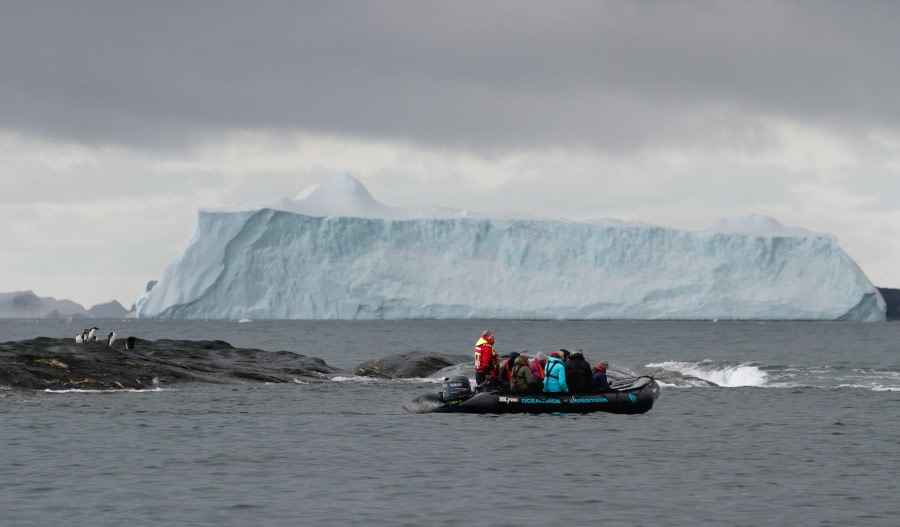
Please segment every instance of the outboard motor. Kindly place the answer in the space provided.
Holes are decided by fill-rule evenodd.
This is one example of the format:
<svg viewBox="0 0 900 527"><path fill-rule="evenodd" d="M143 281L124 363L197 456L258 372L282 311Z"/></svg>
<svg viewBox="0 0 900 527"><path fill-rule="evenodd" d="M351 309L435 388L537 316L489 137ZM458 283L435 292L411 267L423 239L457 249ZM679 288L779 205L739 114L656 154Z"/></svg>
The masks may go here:
<svg viewBox="0 0 900 527"><path fill-rule="evenodd" d="M473 394L468 376L453 376L444 378L443 383L443 391L442 396L444 401L453 405L458 404L470 398Z"/></svg>

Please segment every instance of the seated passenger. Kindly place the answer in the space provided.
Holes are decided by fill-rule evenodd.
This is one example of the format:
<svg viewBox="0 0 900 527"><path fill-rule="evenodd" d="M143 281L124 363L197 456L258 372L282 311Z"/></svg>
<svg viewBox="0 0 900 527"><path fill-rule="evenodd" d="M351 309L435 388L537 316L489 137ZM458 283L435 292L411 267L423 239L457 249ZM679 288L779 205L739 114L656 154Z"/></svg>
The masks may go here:
<svg viewBox="0 0 900 527"><path fill-rule="evenodd" d="M545 372L545 377L543 383L543 391L546 393L568 393L569 391L566 381L565 368L561 352L557 351L552 353L548 360Z"/></svg>
<svg viewBox="0 0 900 527"><path fill-rule="evenodd" d="M538 381L542 382L544 378L544 368L546 364L547 360L546 355L542 352L538 352L534 359L531 361L530 368L532 372L534 378Z"/></svg>
<svg viewBox="0 0 900 527"><path fill-rule="evenodd" d="M576 352L572 353L565 363L566 381L571 393L588 393L592 391L592 374L590 365L583 355L581 348L576 348Z"/></svg>
<svg viewBox="0 0 900 527"><path fill-rule="evenodd" d="M501 361L499 371L500 387L501 391L508 391L511 389L512 373L514 363L520 355L518 352L512 351L506 360Z"/></svg>
<svg viewBox="0 0 900 527"><path fill-rule="evenodd" d="M515 359L511 372L510 385L510 391L520 393L528 393L538 391L539 381L535 380L530 367L527 357L524 355L518 355Z"/></svg>
<svg viewBox="0 0 900 527"><path fill-rule="evenodd" d="M594 367L592 383L594 391L602 392L610 389L606 373L608 366L608 362L604 360Z"/></svg>

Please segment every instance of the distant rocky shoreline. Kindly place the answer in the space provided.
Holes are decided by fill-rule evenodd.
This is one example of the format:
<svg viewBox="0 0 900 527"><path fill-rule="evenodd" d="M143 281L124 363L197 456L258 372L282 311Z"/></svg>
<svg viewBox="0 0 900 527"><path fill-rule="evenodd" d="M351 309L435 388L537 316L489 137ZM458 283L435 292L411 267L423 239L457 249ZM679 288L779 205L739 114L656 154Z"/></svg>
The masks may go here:
<svg viewBox="0 0 900 527"><path fill-rule="evenodd" d="M109 347L103 342L76 343L71 339L41 337L28 340L0 343L0 386L38 390L95 389L145 389L191 382L216 383L249 382L325 382L325 375L340 372L320 359L285 351L276 352L235 348L225 341L143 340L137 339L133 350L129 351L120 345Z"/></svg>
<svg viewBox="0 0 900 527"><path fill-rule="evenodd" d="M236 348L224 341L152 340L135 339L134 350L126 350L120 341L109 348L103 341L78 343L71 339L40 337L32 339L0 343L0 387L32 390L105 390L150 389L189 383L327 383L332 375L352 373L329 365L322 359L287 351L270 351ZM414 352L367 361L354 368L355 375L383 378L427 377L445 367L468 361L468 356L447 356L425 352Z"/></svg>
<svg viewBox="0 0 900 527"><path fill-rule="evenodd" d="M0 293L0 318L13 319L69 319L114 318L126 318L134 316L134 309L127 309L115 300L85 309L82 305L70 300L47 297L40 297L31 290L5 293Z"/></svg>

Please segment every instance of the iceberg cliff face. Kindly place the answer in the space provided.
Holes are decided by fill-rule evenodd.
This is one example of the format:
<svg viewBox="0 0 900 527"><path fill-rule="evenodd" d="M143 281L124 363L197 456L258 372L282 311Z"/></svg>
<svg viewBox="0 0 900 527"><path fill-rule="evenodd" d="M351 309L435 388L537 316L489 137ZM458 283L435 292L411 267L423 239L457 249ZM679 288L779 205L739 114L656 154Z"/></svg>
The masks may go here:
<svg viewBox="0 0 900 527"><path fill-rule="evenodd" d="M213 319L378 319L419 318L624 319L885 320L885 304L876 289L831 236L786 229L767 217L751 217L748 221L716 225L712 231L692 232L635 224L490 217L446 209L417 210L388 207L377 202L354 180L344 175L297 197L246 210L199 211L191 238L182 254L168 267L158 284L137 302L138 317ZM325 215L329 205L340 215Z"/></svg>

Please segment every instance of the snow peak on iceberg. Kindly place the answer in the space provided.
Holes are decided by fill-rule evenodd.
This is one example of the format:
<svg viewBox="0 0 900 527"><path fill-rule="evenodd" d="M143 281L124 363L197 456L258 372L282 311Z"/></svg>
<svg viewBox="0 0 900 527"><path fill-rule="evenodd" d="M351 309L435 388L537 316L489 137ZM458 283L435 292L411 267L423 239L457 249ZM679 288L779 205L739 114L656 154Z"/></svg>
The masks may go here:
<svg viewBox="0 0 900 527"><path fill-rule="evenodd" d="M876 289L831 236L783 227L770 217L756 216L716 224L706 231L694 232L610 221L584 222L487 215L452 209L392 207L377 202L356 179L343 175L306 190L293 199L282 199L247 207L198 212L192 235L182 254L165 271L159 283L137 302L138 317L212 319L375 319L428 318L584 319L885 320L885 304Z"/></svg>

